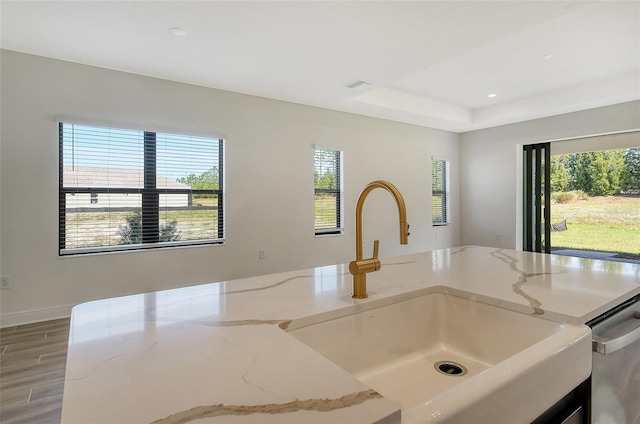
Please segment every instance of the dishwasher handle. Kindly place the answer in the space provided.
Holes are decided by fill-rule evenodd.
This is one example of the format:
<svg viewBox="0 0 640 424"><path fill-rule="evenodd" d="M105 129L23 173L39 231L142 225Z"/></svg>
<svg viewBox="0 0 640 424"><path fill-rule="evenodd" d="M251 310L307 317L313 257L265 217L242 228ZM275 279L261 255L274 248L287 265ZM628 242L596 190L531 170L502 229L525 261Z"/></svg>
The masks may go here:
<svg viewBox="0 0 640 424"><path fill-rule="evenodd" d="M609 338L604 336L598 336L594 335L592 342L592 349L593 351L604 355L611 354L639 340L640 340L640 311L636 311L631 317L631 319L626 321L606 333L614 333L615 337Z"/></svg>

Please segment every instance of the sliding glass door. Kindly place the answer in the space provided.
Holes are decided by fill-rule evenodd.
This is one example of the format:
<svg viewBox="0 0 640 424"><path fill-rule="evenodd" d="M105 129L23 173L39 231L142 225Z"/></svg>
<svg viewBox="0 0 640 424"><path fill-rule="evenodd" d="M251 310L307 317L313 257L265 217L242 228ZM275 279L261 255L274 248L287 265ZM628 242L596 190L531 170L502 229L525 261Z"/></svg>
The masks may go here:
<svg viewBox="0 0 640 424"><path fill-rule="evenodd" d="M523 250L528 251L550 253L551 249L550 230L550 143L541 143L539 144L527 145L523 147L523 168L524 172L523 181L523 232Z"/></svg>

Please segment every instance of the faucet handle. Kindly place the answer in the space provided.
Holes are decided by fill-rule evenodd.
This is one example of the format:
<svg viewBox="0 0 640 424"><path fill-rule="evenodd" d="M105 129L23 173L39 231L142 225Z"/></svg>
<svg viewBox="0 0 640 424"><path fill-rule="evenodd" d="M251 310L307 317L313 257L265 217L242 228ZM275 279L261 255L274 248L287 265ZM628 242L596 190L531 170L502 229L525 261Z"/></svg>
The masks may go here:
<svg viewBox="0 0 640 424"><path fill-rule="evenodd" d="M378 258L379 244L379 240L375 240L374 242L373 251L373 255L372 259L376 259Z"/></svg>

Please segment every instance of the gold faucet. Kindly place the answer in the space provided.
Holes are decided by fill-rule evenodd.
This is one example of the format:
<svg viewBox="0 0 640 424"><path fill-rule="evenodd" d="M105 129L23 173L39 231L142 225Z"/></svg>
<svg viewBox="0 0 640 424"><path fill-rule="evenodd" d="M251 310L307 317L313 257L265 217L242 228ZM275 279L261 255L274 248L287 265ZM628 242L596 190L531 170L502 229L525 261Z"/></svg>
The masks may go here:
<svg viewBox="0 0 640 424"><path fill-rule="evenodd" d="M400 235L400 244L408 244L409 228L406 217L406 209L403 197L397 188L389 182L381 180L377 180L368 184L361 193L357 201L356 212L356 257L355 261L350 262L349 267L350 272L353 276L353 290L352 297L358 299L368 298L366 287L366 273L378 271L382 266L378 258L379 240L374 240L373 257L369 259L363 259L362 244L362 213L364 202L369 193L377 188L383 188L392 194L397 204L399 213Z"/></svg>

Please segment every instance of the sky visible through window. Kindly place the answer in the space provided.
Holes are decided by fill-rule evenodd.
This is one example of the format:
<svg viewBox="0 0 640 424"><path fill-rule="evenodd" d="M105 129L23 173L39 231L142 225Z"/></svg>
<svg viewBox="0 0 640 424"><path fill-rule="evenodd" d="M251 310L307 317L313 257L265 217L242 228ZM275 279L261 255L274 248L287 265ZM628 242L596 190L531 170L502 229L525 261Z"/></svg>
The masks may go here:
<svg viewBox="0 0 640 424"><path fill-rule="evenodd" d="M142 170L144 166L144 131L108 128L73 124L63 124L63 161L65 166L72 167L89 167L127 169L135 169ZM173 180L186 177L192 174L199 175L218 165L219 161L218 140L204 137L179 135L164 133L156 133L156 152L157 174Z"/></svg>

